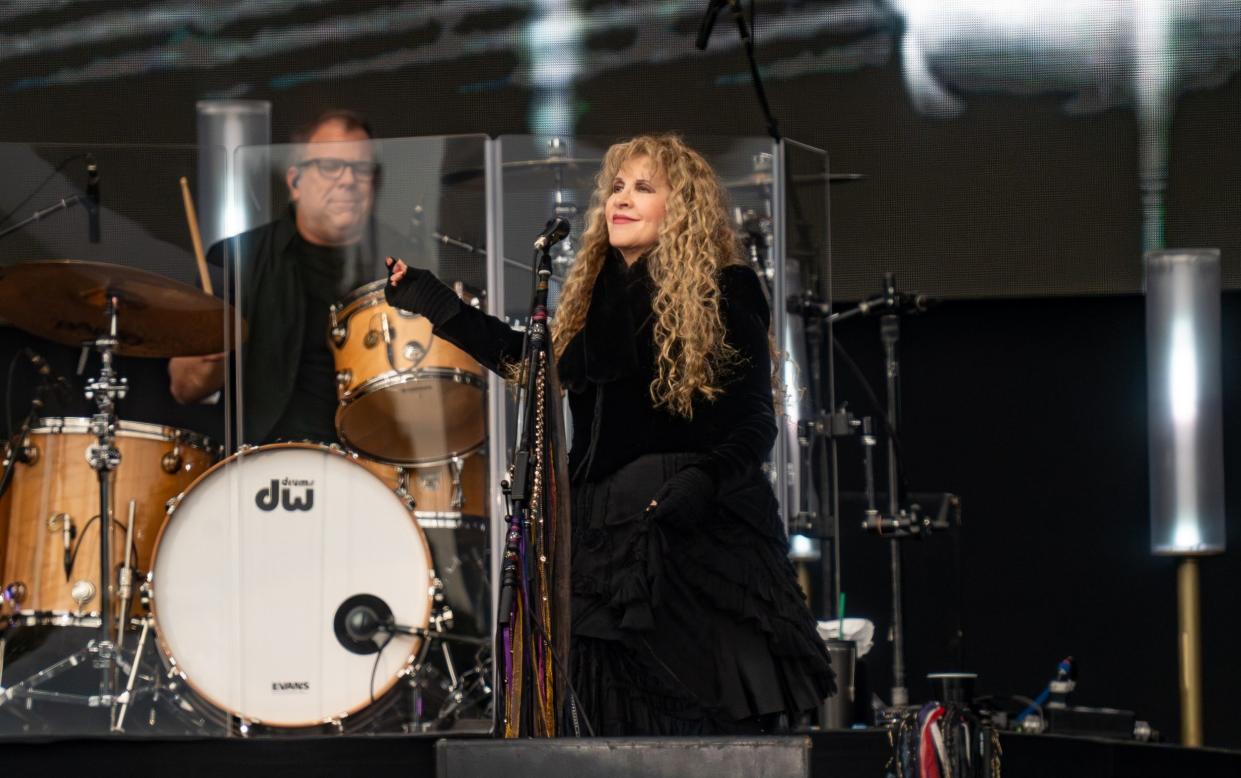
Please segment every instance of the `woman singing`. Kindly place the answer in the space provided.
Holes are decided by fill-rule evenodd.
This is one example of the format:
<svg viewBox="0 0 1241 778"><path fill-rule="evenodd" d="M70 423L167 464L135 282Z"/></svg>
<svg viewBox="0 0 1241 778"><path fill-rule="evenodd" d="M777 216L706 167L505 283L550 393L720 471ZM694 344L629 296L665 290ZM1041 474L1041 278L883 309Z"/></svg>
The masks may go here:
<svg viewBox="0 0 1241 778"><path fill-rule="evenodd" d="M787 557L787 541L772 489L760 468L776 437L768 327L770 311L756 274L740 262L719 181L708 163L675 135L644 136L612 146L605 156L577 257L563 289L552 330L554 351L574 422L569 461L572 499L572 683L595 733L603 735L692 735L776 732L798 713L813 708L835 688L828 659ZM389 303L427 316L435 332L498 372L521 358L522 334L466 304L429 273L390 259Z"/></svg>

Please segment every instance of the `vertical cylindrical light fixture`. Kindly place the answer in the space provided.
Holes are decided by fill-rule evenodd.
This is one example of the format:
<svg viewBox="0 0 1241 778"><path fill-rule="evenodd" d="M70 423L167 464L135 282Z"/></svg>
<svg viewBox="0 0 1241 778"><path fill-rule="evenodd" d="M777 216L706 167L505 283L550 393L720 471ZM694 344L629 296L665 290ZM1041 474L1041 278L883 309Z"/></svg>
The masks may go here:
<svg viewBox="0 0 1241 778"><path fill-rule="evenodd" d="M266 168L246 183L244 171L236 169L234 157L237 149L243 146L265 146L271 143L271 103L263 100L222 99L197 101L197 136L199 151L197 202L200 229L204 246L208 247L221 239L270 221L270 175ZM251 191L248 197L244 196L246 186L259 187L263 191Z"/></svg>
<svg viewBox="0 0 1241 778"><path fill-rule="evenodd" d="M1225 546L1220 326L1221 256L1216 249L1151 251L1145 255L1151 544L1153 554L1183 556L1178 575L1178 621L1183 745L1202 745L1199 592L1196 556L1223 553Z"/></svg>

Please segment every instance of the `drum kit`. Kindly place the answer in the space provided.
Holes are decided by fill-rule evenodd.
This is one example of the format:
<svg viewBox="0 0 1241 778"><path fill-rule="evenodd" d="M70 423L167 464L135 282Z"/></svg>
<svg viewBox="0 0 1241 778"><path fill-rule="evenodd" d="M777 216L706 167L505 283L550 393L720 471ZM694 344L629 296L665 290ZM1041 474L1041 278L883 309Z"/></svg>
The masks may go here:
<svg viewBox="0 0 1241 778"><path fill-rule="evenodd" d="M15 722L20 732L55 731L62 710L86 711L69 726L183 734L406 731L490 725L491 654L488 570L485 385L481 366L433 334L426 320L384 304L382 282L359 289L332 308L326 338L337 363L338 433L348 448L304 442L243 446L226 458L219 443L187 430L120 419L116 407L129 388L113 362L117 356L174 357L225 352L225 325L236 314L226 302L166 278L125 266L58 259L0 268L0 315L22 330L63 344L88 346L99 354L99 375L84 386L96 412L89 418L39 416L46 398L42 392L5 449L0 481L0 732Z"/></svg>

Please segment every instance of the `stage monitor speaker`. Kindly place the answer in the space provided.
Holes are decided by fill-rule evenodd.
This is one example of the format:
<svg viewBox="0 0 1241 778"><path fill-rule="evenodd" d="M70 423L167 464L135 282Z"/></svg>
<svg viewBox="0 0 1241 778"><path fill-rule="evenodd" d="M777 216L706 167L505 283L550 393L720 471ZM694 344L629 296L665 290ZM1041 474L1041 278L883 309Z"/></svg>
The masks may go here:
<svg viewBox="0 0 1241 778"><path fill-rule="evenodd" d="M750 778L786 778L810 775L810 738L803 736L776 737L603 738L520 740L440 740L436 745L437 778L475 778L486 775L502 775L506 778L631 778L718 778L735 775Z"/></svg>

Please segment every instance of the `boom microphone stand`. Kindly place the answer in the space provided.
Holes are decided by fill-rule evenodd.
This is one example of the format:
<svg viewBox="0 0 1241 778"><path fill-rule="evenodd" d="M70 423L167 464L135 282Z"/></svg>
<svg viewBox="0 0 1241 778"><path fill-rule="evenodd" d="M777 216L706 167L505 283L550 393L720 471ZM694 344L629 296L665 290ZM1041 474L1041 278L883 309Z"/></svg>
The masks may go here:
<svg viewBox="0 0 1241 778"><path fill-rule="evenodd" d="M939 515L934 519L918 516L919 506L902 509L903 495L898 431L900 411L900 372L899 345L901 316L925 311L933 301L921 294L898 292L894 273L885 273L883 291L844 312L832 312L824 305L820 311L826 323L833 324L856 316L879 315L880 337L884 352L886 391L885 427L887 443L887 514L883 515L875 508L872 451L874 439L868 423L863 425L863 442L865 458L868 506L862 528L888 538L890 557L892 640L893 649L891 703L895 709L909 704L906 676L904 643L902 559L901 540L910 537L922 537L931 532L948 528L947 509L960 506L955 495L945 494Z"/></svg>

